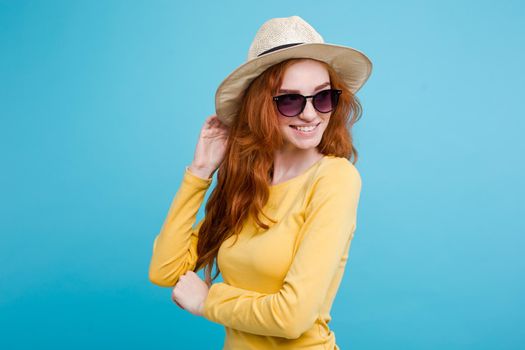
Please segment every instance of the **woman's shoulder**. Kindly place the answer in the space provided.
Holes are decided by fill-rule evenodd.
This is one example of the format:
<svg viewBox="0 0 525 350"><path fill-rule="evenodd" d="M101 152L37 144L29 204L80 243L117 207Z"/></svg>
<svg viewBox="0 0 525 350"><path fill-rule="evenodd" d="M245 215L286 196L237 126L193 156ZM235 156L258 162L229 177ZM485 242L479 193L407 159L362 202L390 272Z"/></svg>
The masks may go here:
<svg viewBox="0 0 525 350"><path fill-rule="evenodd" d="M308 186L305 204L305 208L314 203L324 203L328 201L334 201L340 203L347 203L356 199L360 194L362 185L360 174L355 165L346 158L334 156L325 156L319 166Z"/></svg>
<svg viewBox="0 0 525 350"><path fill-rule="evenodd" d="M318 170L316 178L319 179L325 179L325 182L330 183L330 181L346 181L357 182L361 183L361 177L359 172L357 168L348 158L331 155L326 155Z"/></svg>

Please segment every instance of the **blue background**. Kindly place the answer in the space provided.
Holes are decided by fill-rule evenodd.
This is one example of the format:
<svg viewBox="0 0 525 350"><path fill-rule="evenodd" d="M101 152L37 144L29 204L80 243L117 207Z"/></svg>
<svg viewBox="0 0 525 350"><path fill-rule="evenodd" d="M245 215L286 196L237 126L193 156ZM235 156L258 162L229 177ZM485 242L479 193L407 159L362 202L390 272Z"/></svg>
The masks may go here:
<svg viewBox="0 0 525 350"><path fill-rule="evenodd" d="M341 349L523 349L525 345L525 294L524 153L525 7L521 1L300 1L249 2L101 1L0 1L1 224L0 229L0 349L92 349L96 347L120 349L171 348L220 349L224 335L223 327L179 309L170 299L171 289L158 287L147 280L152 244L189 163L204 119L214 113L214 93L221 80L246 59L248 48L258 27L270 18L299 15L315 27L327 42L355 47L367 54L374 63L373 74L358 94L365 110L354 130L363 184L357 228L346 273L332 310L331 326Z"/></svg>

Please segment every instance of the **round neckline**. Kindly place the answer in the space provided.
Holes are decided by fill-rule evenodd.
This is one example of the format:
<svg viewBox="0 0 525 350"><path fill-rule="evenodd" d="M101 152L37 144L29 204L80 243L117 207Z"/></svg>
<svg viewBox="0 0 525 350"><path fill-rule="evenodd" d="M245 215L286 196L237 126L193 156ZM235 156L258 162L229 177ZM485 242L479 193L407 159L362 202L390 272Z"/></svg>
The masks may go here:
<svg viewBox="0 0 525 350"><path fill-rule="evenodd" d="M320 164L326 158L330 156L328 155L323 155L323 157L319 160L314 163L308 168L300 174L296 176L284 181L277 184L271 185L270 183L269 188L272 189L278 188L291 183L301 178L306 175L315 168L317 168Z"/></svg>

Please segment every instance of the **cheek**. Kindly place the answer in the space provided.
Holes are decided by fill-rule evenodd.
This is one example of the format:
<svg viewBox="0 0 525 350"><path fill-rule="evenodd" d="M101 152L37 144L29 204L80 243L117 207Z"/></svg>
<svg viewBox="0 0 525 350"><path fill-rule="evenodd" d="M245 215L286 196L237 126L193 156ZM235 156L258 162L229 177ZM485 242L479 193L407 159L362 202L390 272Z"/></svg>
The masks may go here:
<svg viewBox="0 0 525 350"><path fill-rule="evenodd" d="M279 124L281 130L284 131L288 131L286 130L291 129L289 125L291 124L290 122L282 118L281 117Z"/></svg>
<svg viewBox="0 0 525 350"><path fill-rule="evenodd" d="M319 135L320 134L321 136L324 135L328 126L328 121L324 122L322 125L322 129L318 131L320 131Z"/></svg>

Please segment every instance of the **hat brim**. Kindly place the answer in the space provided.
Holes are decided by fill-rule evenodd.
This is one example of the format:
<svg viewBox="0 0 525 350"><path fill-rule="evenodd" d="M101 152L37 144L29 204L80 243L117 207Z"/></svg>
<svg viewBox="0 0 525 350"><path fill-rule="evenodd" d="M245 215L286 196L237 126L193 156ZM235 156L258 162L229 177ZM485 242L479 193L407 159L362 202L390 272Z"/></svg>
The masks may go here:
<svg viewBox="0 0 525 350"><path fill-rule="evenodd" d="M364 53L350 47L324 43L305 43L271 52L248 61L237 68L222 81L217 90L215 96L216 113L219 119L227 125L231 125L238 111L243 94L253 80L271 66L275 64L290 58L311 58L329 63L341 77L351 91L355 94L366 82L372 71L372 64L370 60Z"/></svg>

